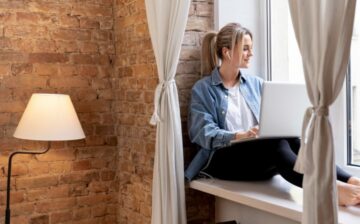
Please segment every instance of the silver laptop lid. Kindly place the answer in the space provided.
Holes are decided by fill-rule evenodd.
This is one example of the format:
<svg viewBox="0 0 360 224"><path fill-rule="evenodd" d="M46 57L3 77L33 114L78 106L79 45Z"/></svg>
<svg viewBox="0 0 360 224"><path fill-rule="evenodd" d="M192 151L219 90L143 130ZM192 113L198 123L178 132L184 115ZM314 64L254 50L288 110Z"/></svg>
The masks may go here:
<svg viewBox="0 0 360 224"><path fill-rule="evenodd" d="M284 83L274 82L264 82L262 95L260 115L260 124L259 137L297 137L301 136L301 132L304 114L307 107L311 105L307 95L305 84Z"/></svg>

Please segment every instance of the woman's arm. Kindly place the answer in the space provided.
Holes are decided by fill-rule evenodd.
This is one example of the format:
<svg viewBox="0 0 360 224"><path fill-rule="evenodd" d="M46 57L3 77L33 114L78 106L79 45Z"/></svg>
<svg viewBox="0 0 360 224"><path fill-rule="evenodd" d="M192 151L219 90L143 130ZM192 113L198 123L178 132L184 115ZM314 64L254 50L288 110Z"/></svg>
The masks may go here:
<svg viewBox="0 0 360 224"><path fill-rule="evenodd" d="M223 129L219 126L219 121L218 117L219 111L219 107L216 106L221 104L220 102L216 102L216 96L210 92L210 87L203 84L202 85L198 84L193 87L192 92L189 111L188 125L189 131L189 135L191 142L195 143L199 145L203 148L211 150L229 145L231 140L235 139L235 132L228 131Z"/></svg>

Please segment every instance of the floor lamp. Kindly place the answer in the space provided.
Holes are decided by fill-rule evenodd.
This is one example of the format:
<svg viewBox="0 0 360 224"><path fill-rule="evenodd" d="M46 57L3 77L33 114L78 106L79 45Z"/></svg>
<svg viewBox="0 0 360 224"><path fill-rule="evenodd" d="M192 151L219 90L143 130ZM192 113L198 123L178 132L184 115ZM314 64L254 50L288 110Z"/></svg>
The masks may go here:
<svg viewBox="0 0 360 224"><path fill-rule="evenodd" d="M68 95L58 94L33 94L30 99L17 127L14 133L15 138L38 141L47 141L48 143L47 148L42 151L17 151L10 154L8 163L6 204L5 217L5 224L10 224L10 198L11 168L13 157L18 154L42 154L47 152L50 148L50 141L62 141L82 139L86 137L85 136L78 118L70 98Z"/></svg>

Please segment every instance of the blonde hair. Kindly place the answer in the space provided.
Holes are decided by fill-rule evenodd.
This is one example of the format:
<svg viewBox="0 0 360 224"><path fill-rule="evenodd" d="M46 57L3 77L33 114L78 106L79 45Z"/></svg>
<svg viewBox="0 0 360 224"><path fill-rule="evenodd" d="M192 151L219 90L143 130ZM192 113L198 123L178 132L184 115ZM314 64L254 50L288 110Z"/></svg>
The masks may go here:
<svg viewBox="0 0 360 224"><path fill-rule="evenodd" d="M252 35L250 31L242 26L238 23L229 23L222 28L218 33L214 32L210 32L205 35L202 42L201 65L201 73L202 75L206 74L210 74L215 67L220 65L220 62L223 58L222 49L225 47L229 49L229 50L234 49L235 45L239 43L240 50L242 51L243 38L246 34L250 36L252 40Z"/></svg>

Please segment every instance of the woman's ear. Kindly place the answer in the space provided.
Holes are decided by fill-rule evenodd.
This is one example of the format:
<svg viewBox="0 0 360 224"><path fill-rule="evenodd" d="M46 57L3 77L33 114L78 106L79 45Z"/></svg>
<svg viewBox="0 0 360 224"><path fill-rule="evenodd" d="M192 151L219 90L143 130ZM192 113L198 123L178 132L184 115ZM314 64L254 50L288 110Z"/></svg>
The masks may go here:
<svg viewBox="0 0 360 224"><path fill-rule="evenodd" d="M231 58L230 54L230 50L228 48L224 47L222 49L222 54L225 59L225 57L230 60Z"/></svg>
<svg viewBox="0 0 360 224"><path fill-rule="evenodd" d="M231 59L231 57L229 51L227 51L226 54L229 59Z"/></svg>

